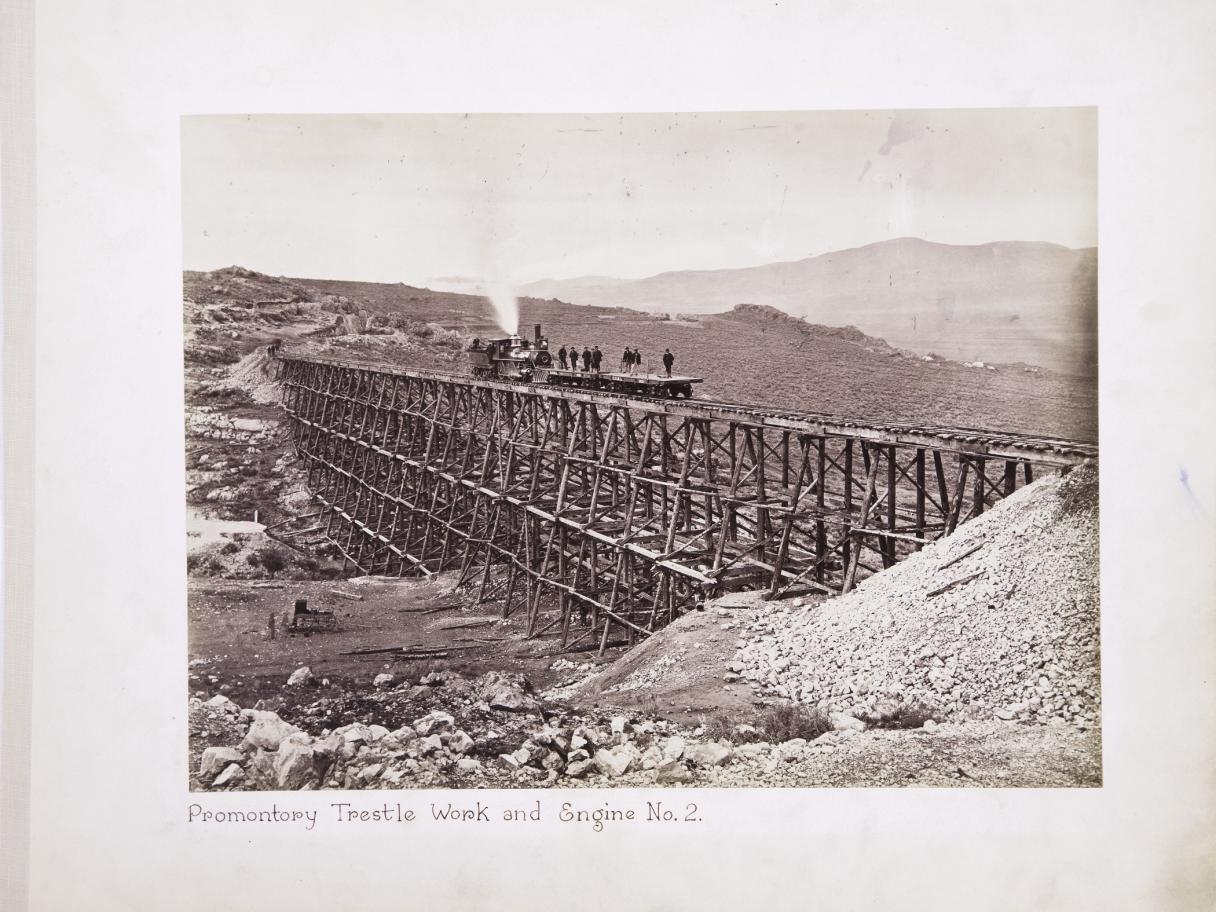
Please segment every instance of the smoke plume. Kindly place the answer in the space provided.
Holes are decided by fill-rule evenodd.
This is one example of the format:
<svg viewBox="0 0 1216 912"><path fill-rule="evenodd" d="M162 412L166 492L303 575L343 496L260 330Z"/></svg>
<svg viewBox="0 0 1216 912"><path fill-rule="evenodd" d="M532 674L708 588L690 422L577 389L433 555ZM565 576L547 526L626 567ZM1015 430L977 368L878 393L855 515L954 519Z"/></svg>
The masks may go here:
<svg viewBox="0 0 1216 912"><path fill-rule="evenodd" d="M497 323L504 333L511 335L517 334L519 325L519 308L517 298L508 286L502 283L494 283L488 290L488 297L492 305Z"/></svg>

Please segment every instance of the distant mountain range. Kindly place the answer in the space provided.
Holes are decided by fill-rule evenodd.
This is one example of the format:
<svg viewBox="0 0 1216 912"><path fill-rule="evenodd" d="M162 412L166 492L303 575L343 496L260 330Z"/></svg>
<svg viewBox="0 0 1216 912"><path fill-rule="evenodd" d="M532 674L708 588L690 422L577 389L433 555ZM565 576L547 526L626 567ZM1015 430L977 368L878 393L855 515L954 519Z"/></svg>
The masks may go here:
<svg viewBox="0 0 1216 912"><path fill-rule="evenodd" d="M971 246L940 244L913 238L902 238L791 261L734 269L667 272L633 281L596 276L533 282L518 290L525 296L561 299L578 305L619 306L675 314L724 312L740 304L768 305L813 322L833 326L854 326L895 346L922 354L936 353L959 361L1021 362L1075 375L1093 375L1097 369L1097 248L1073 249L1043 242L1000 242Z"/></svg>

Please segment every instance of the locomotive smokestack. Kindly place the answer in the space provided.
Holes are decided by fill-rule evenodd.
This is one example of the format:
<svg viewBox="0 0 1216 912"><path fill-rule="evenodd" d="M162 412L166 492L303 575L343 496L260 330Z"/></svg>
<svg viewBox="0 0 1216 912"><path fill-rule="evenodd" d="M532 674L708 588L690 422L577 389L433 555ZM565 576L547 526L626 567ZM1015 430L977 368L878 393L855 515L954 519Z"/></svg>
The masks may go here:
<svg viewBox="0 0 1216 912"><path fill-rule="evenodd" d="M542 331L541 324L534 324L535 343L538 348L542 340Z"/></svg>

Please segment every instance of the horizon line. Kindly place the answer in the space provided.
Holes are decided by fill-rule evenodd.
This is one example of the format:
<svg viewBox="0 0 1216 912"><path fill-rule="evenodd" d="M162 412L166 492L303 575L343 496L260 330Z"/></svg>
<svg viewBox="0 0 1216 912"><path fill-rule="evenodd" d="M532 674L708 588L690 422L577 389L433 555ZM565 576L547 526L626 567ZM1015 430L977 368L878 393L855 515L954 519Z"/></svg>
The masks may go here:
<svg viewBox="0 0 1216 912"><path fill-rule="evenodd" d="M1005 244L1038 245L1054 247L1069 251L1078 252L1098 249L1098 243L1076 247L1052 241L1013 239L992 240L973 244L965 244L936 241L912 235L904 235L858 245L809 254L796 259L770 260L743 266L686 268L674 268L632 277L587 273L565 277L548 276L511 283L513 290L545 282L573 282L593 279L626 282L637 282L678 273L734 272L771 266L795 264L820 257L852 252L869 247L906 241L915 241L941 247L975 248ZM183 265L183 272L209 273L234 268L241 268L274 278L320 281L338 281L382 285L398 285L436 291L443 290L401 279L393 280L296 275L266 272L237 262L208 269L189 268ZM431 276L424 279L430 282L445 280L452 283L495 284L492 280L469 276ZM478 292L446 292L473 294Z"/></svg>

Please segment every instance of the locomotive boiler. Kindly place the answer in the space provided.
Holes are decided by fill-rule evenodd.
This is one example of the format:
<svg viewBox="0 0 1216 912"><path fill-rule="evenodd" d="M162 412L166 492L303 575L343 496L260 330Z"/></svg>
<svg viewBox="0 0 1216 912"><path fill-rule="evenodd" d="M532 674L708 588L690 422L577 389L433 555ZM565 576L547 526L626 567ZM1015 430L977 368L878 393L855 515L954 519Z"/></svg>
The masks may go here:
<svg viewBox="0 0 1216 912"><path fill-rule="evenodd" d="M475 377L531 381L538 369L546 369L552 366L553 359L548 349L548 340L543 336L540 324L534 324L534 339L531 343L517 334L502 339L483 342L476 340L468 352Z"/></svg>

